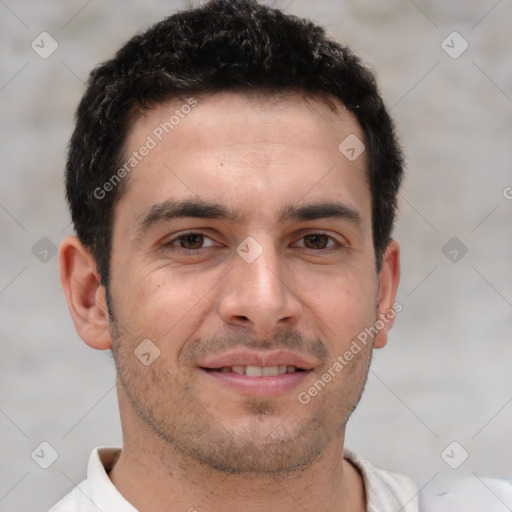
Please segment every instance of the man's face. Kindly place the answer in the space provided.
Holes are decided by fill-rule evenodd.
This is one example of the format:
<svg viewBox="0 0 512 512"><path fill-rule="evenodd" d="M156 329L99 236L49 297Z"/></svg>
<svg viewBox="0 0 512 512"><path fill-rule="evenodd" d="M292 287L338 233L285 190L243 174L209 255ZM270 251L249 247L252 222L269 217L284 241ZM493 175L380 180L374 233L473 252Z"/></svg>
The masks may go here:
<svg viewBox="0 0 512 512"><path fill-rule="evenodd" d="M223 471L268 473L292 470L310 464L332 440L343 436L344 426L363 389L371 356L370 342L306 404L298 400L299 393L307 391L350 347L353 340L376 320L378 286L371 226L371 198L367 181L365 154L351 162L337 148L350 133L364 139L357 121L340 104L335 114L323 103L294 96L281 101L255 99L229 92L197 98L198 104L167 133L158 130L183 104L177 101L154 108L135 121L126 141L125 157L148 143L148 135L156 144L131 172L126 190L115 208L110 290L114 319L112 326L113 349L118 370L121 409L128 407L151 432L168 441L177 452ZM145 365L133 354L144 339L144 360L160 354L150 365Z"/></svg>

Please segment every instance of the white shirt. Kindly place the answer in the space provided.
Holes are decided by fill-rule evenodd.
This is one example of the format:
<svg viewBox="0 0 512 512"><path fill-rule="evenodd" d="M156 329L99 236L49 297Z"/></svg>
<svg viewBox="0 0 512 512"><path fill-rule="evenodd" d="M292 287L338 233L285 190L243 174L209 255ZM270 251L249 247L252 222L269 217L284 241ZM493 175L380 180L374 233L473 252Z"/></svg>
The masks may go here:
<svg viewBox="0 0 512 512"><path fill-rule="evenodd" d="M49 512L137 512L137 509L128 502L117 489L109 478L108 473L111 470L120 450L120 447L98 447L93 450L89 458L87 470L87 479L83 481L73 489L61 500L51 508Z"/></svg>
<svg viewBox="0 0 512 512"><path fill-rule="evenodd" d="M486 479L482 480L474 478L462 480L449 489L439 492L435 495L428 495L420 498L420 508L418 508L418 488L410 478L379 469L366 460L346 450L344 457L358 468L363 478L367 502L367 512L506 512L512 505L512 484L503 481ZM87 471L87 478L71 491L48 512L137 512L136 508L127 501L112 483L108 475L120 451L120 447L100 447L94 449L90 456Z"/></svg>

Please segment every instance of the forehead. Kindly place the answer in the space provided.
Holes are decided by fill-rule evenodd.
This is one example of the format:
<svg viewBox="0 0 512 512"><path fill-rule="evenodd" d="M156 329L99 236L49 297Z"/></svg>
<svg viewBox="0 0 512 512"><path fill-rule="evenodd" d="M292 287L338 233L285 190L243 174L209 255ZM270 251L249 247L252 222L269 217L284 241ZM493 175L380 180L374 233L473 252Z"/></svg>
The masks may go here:
<svg viewBox="0 0 512 512"><path fill-rule="evenodd" d="M218 93L172 101L147 110L133 122L125 144L124 161L135 164L127 174L127 186L119 202L115 216L122 210L135 221L154 205L167 201L198 199L218 203L225 203L245 221L256 217L270 221L287 205L328 200L341 202L360 211L362 219L370 214L370 195L367 179L365 153L350 161L338 148L349 137L365 138L355 117L338 102L332 99L335 109L320 100L293 94L281 98L232 93Z"/></svg>

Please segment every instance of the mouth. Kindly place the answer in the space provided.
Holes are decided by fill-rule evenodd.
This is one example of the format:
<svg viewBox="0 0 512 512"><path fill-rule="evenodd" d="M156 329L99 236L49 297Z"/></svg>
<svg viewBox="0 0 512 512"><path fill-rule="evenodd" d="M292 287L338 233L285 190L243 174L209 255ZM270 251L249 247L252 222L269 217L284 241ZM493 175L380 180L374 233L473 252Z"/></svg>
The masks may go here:
<svg viewBox="0 0 512 512"><path fill-rule="evenodd" d="M206 371L237 374L238 375L242 375L253 378L264 377L270 377L298 372L308 371L298 367L291 365L267 366L263 367L250 365L245 366L237 365L233 366L226 366L219 368L201 368Z"/></svg>
<svg viewBox="0 0 512 512"><path fill-rule="evenodd" d="M216 358L199 366L200 371L209 378L211 384L219 385L237 393L248 396L275 396L291 391L303 383L306 378L313 370L315 363L294 353L282 351L268 352L232 352Z"/></svg>

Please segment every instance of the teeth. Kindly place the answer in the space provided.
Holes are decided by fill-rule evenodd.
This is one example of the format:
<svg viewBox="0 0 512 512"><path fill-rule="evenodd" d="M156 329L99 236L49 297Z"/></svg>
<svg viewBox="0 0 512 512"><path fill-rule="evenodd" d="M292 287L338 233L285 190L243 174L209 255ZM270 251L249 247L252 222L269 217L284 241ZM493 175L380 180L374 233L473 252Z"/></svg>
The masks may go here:
<svg viewBox="0 0 512 512"><path fill-rule="evenodd" d="M231 367L224 367L219 370L226 373L231 372L239 375L243 375L251 377L273 376L282 375L286 373L293 373L297 371L296 366L284 365L266 367L252 366L251 365L245 366L236 365Z"/></svg>
<svg viewBox="0 0 512 512"><path fill-rule="evenodd" d="M262 372L263 376L277 376L278 374L278 368L277 366L273 366L271 367L264 367L262 368Z"/></svg>
<svg viewBox="0 0 512 512"><path fill-rule="evenodd" d="M248 366L247 365L245 375L251 377L261 377L263 374L263 369L262 367L254 366Z"/></svg>

